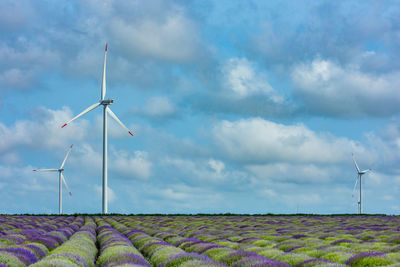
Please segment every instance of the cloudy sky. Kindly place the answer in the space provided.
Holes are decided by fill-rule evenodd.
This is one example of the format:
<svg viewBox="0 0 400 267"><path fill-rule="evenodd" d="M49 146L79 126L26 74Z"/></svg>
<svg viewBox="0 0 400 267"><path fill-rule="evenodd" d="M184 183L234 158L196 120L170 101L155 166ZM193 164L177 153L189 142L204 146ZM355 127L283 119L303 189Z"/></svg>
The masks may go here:
<svg viewBox="0 0 400 267"><path fill-rule="evenodd" d="M74 195L63 195L65 212L101 212L102 112L100 107L62 129L64 123L100 98L101 78L105 43L108 43L107 66L107 97L115 100L111 108L134 133L133 138L110 119L109 130L109 212L130 213L353 213L357 211L357 198L352 196L356 173L351 156L353 151L361 169L372 168L372 172L363 176L363 211L370 213L400 214L400 7L397 1L238 1L225 0L77 1L52 1L4 0L0 5L0 213L58 213L58 174L31 172L39 168L58 168L69 146L75 144L63 172Z"/></svg>

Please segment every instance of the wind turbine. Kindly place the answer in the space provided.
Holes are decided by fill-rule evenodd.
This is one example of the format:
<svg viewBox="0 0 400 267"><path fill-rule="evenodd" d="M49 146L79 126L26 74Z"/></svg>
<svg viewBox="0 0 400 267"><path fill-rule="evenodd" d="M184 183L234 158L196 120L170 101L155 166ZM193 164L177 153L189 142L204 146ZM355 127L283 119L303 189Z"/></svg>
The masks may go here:
<svg viewBox="0 0 400 267"><path fill-rule="evenodd" d="M361 199L362 195L362 183L361 185L362 179L362 175L363 175L368 172L372 170L371 169L367 169L362 171L360 170L354 157L354 154L352 153L353 162L354 162L356 168L357 174L357 176L353 190L352 198L353 196L354 198L354 192L356 188L358 180L359 180L359 194L358 209L360 215L362 212L362 203Z"/></svg>
<svg viewBox="0 0 400 267"><path fill-rule="evenodd" d="M44 171L42 172L51 171L58 171L59 173L59 213L61 216L62 212L62 188L61 181L63 182L70 195L72 195L71 191L70 190L62 173L64 170L64 165L73 146L74 145L71 145L66 154L63 161L60 166L59 169L42 169L32 170L35 171Z"/></svg>
<svg viewBox="0 0 400 267"><path fill-rule="evenodd" d="M101 98L99 102L94 104L90 106L75 117L70 120L64 124L61 128L65 127L68 124L92 110L101 105L104 107L103 112L103 170L102 193L102 211L104 215L108 213L107 181L107 113L118 123L125 129L126 129L131 136L134 136L131 132L118 118L112 111L108 106L114 103L114 99L105 99L106 89L106 65L107 43L105 47L104 62L101 92Z"/></svg>

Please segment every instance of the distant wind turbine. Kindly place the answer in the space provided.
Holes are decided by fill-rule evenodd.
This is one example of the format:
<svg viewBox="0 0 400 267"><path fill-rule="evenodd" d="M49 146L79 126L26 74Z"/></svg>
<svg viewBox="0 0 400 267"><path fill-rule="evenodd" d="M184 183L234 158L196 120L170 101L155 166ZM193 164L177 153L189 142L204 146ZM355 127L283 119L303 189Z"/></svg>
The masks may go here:
<svg viewBox="0 0 400 267"><path fill-rule="evenodd" d="M62 173L64 170L64 168L63 168L66 161L73 146L74 145L71 145L66 154L63 161L60 166L59 169L42 169L32 170L35 171L40 171L44 172L49 171L58 171L59 173L59 213L61 216L62 212L62 188L61 181L63 182L70 195L72 195L71 191L70 190Z"/></svg>
<svg viewBox="0 0 400 267"><path fill-rule="evenodd" d="M104 215L108 213L107 181L107 113L118 123L125 129L126 129L131 136L133 136L132 132L124 125L112 111L108 106L114 103L114 99L105 99L106 89L106 65L107 43L105 47L104 62L102 82L101 93L101 98L99 102L94 104L90 106L75 117L63 125L61 128L65 127L68 124L92 110L101 105L105 106L104 107L103 114L103 166L102 201L102 211Z"/></svg>
<svg viewBox="0 0 400 267"><path fill-rule="evenodd" d="M359 181L359 194L358 209L360 215L362 212L362 175L363 175L368 172L372 170L371 169L367 169L362 171L361 172L354 157L354 154L352 153L353 162L354 162L356 168L357 174L357 176L353 190L352 198L353 196L354 198L354 193L357 185L358 179Z"/></svg>

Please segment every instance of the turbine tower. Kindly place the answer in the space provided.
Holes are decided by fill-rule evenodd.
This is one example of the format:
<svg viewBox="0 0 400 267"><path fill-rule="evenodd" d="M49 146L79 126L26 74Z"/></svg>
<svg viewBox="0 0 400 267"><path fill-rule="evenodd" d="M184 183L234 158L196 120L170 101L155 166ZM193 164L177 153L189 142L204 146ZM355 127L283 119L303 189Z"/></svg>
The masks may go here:
<svg viewBox="0 0 400 267"><path fill-rule="evenodd" d="M107 113L119 124L125 129L126 129L131 136L133 136L132 132L124 125L112 111L108 106L114 103L114 99L105 99L106 89L106 65L107 43L105 47L104 61L102 81L101 92L101 98L99 102L92 105L73 118L69 121L64 124L61 128L65 127L68 124L92 110L101 105L104 107L103 112L103 170L102 177L103 175L102 186L102 213L107 215L108 211L108 207L107 202L108 204L107 187L108 189L107 180Z"/></svg>
<svg viewBox="0 0 400 267"><path fill-rule="evenodd" d="M61 181L63 182L70 195L72 195L71 191L70 190L62 173L64 170L64 165L73 146L74 145L71 145L66 154L63 161L60 166L59 169L42 169L32 170L35 171L44 171L42 172L51 171L58 171L59 173L59 213L61 216L62 212L62 186Z"/></svg>
<svg viewBox="0 0 400 267"><path fill-rule="evenodd" d="M356 168L357 174L357 176L353 190L352 198L353 196L354 198L354 192L356 188L358 180L359 180L359 193L358 210L359 214L363 213L362 212L362 175L363 175L368 172L372 170L371 169L367 169L362 171L360 170L354 157L354 154L352 153L353 162L354 162Z"/></svg>

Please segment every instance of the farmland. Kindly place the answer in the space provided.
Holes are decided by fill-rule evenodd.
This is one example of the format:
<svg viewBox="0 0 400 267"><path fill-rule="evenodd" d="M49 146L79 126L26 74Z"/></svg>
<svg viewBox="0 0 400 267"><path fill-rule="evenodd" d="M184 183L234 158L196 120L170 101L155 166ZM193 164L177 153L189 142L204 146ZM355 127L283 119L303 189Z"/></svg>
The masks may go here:
<svg viewBox="0 0 400 267"><path fill-rule="evenodd" d="M274 216L209 216L205 215L181 216L94 216L34 216L2 215L0 219L0 266L171 266L400 266L400 217L396 216Z"/></svg>

